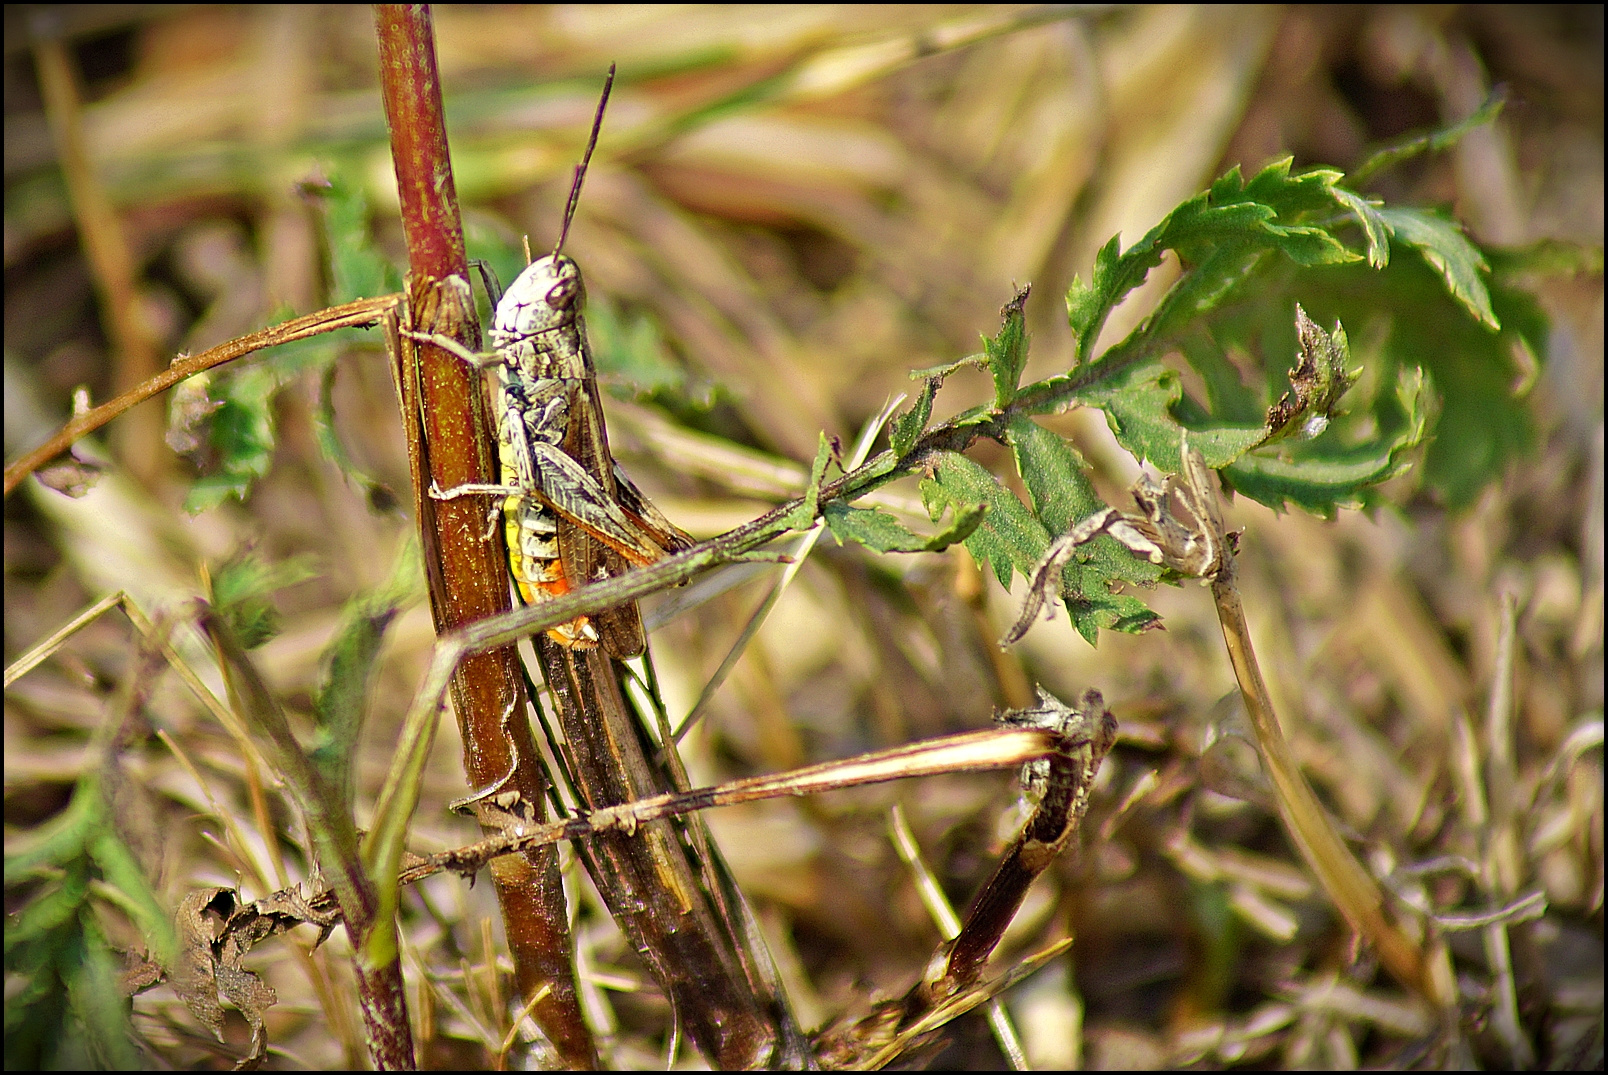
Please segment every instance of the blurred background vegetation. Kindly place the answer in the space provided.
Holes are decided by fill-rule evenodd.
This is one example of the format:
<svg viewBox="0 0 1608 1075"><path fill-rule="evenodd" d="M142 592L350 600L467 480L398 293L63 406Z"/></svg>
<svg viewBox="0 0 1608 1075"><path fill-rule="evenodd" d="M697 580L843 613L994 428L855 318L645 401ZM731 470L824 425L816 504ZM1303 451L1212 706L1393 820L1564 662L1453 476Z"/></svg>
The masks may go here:
<svg viewBox="0 0 1608 1075"><path fill-rule="evenodd" d="M1325 521L1236 502L1243 588L1265 666L1302 764L1374 869L1424 910L1469 914L1539 889L1548 912L1513 929L1513 983L1529 1054L1486 1020L1496 977L1477 931L1451 935L1471 1033L1443 1035L1353 951L1264 804L1209 601L1195 586L1150 594L1168 630L1085 643L1060 615L1006 655L995 646L1015 606L963 553L878 558L823 542L748 650L688 749L695 782L776 769L986 724L993 708L1025 704L1036 681L1068 699L1097 686L1121 721L1082 840L1024 906L1011 954L1070 932L1075 948L1010 998L1035 1064L1149 1067L1195 1061L1317 1066L1479 1062L1602 1064L1602 8L1045 7L438 8L436 22L455 170L471 250L512 279L521 235L550 244L607 64L621 71L567 250L585 269L615 453L675 522L706 537L801 491L819 430L849 442L917 370L972 354L1018 283L1032 283L1030 381L1066 368L1072 352L1061 295L1115 232L1129 242L1233 164L1250 172L1278 156L1348 169L1383 144L1463 118L1503 83L1511 100L1499 121L1375 181L1389 203L1447 205L1482 245L1515 250L1564 239L1599 251L1532 280L1553 332L1520 388L1532 418L1500 480L1453 506L1398 478L1394 508ZM6 456L11 459L65 419L78 385L102 402L171 360L325 303L330 287L321 215L307 193L332 176L364 192L378 246L405 263L366 7L6 8ZM357 468L406 497L407 460L378 334L322 384L291 381L278 400L274 467L248 496L193 516L179 510L198 471L163 445L160 403L127 416L101 442L118 465L81 501L29 484L5 505L7 660L113 589L181 622L203 567L250 545L273 560L309 557L318 574L280 593L283 632L261 654L277 688L304 709L343 600L383 581L412 524L319 453L318 394L332 394L337 435ZM885 834L887 804L901 801L947 892L964 905L1014 823L1007 780L955 778L712 813L710 823L772 936L806 1025L910 984L937 939ZM168 677L145 707L150 733L129 746L124 835L169 901L204 883L278 888L248 804L258 781L225 733ZM124 623L106 619L7 694L5 774L7 842L61 810L135 653ZM403 903L418 973L467 1006L437 1000L429 1063L471 1063L494 951L490 888L438 877ZM348 1062L343 963L299 936L254 957L282 998L269 1023L280 1063L317 1067ZM664 1048L664 1004L579 878L582 963L610 986L618 1064L653 1064ZM685 714L764 591L753 581L665 624L654 643L672 714ZM395 627L358 772L372 789L433 639L422 605ZM150 1062L213 1065L229 1057L160 989L134 1004ZM465 841L474 828L439 809L465 790L448 720L415 832L420 851ZM1049 419L1096 467L1095 484L1113 505L1138 472L1094 411ZM81 100L46 109L34 41L64 40ZM938 418L989 398L986 374L962 370L938 398ZM68 199L60 144L76 128L94 197ZM1108 342L1131 330L1169 278L1165 265L1107 326ZM959 1025L953 1064L997 1065L981 1021ZM880 502L925 520L915 489L895 485ZM972 457L1000 471L1005 449L983 444ZM1507 598L1515 610L1511 650L1500 641Z"/></svg>

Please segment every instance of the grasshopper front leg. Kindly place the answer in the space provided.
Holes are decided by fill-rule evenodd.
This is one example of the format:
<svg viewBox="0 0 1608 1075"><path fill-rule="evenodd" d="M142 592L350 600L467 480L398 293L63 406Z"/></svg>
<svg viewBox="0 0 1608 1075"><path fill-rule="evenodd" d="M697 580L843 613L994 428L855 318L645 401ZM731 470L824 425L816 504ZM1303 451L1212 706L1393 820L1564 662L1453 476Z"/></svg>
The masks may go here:
<svg viewBox="0 0 1608 1075"><path fill-rule="evenodd" d="M477 353L470 351L455 339L438 333L425 333L404 329L401 334L421 342L430 343L446 351L463 361L476 370L482 371L496 368L506 363L506 358L502 353L494 351Z"/></svg>

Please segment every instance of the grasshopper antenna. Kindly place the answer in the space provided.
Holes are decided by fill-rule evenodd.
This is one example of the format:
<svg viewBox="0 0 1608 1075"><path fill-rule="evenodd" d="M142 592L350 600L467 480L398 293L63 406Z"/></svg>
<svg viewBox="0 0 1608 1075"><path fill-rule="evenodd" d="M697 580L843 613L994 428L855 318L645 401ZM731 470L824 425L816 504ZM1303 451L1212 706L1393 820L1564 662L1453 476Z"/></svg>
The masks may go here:
<svg viewBox="0 0 1608 1075"><path fill-rule="evenodd" d="M616 65L611 62L597 109L589 140L581 163L577 165L559 238L554 248L552 256L556 258L562 247L577 207L581 186L593 152L597 143L604 114L616 72Z"/></svg>

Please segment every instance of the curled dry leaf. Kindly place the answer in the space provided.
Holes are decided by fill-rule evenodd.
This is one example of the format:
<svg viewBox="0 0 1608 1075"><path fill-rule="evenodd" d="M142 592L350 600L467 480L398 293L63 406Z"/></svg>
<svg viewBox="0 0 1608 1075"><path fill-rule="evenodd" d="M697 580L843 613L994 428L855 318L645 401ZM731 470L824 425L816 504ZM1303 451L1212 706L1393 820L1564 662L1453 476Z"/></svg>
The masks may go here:
<svg viewBox="0 0 1608 1075"><path fill-rule="evenodd" d="M223 1042L224 1013L218 998L219 993L241 1012L252 1028L252 1050L238 1065L241 1069L254 1068L266 1057L265 1011L278 1000L274 989L240 963L250 946L233 927L243 919L255 920L261 917L250 905L241 909L235 890L213 886L190 893L177 911L175 924L180 940L180 954L171 976L171 984L192 1013Z"/></svg>
<svg viewBox="0 0 1608 1075"><path fill-rule="evenodd" d="M1333 333L1326 332L1313 322L1301 306L1296 304L1296 322L1299 350L1296 364L1290 371L1291 390L1285 393L1268 410L1266 419L1268 432L1262 443L1268 443L1291 436L1311 439L1324 431L1344 394L1355 381L1360 371L1348 371L1349 345L1343 326L1337 321Z"/></svg>

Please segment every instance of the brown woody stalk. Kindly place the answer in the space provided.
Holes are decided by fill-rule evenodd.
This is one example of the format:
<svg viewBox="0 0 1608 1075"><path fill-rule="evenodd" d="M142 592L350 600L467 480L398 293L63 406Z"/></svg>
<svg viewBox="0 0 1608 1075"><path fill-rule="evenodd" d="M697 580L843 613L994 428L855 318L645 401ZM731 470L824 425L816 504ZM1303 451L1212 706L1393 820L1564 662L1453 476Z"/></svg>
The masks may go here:
<svg viewBox="0 0 1608 1075"><path fill-rule="evenodd" d="M589 871L616 921L666 993L679 1024L714 1066L729 1069L806 1066L808 1053L766 952L749 927L740 895L721 882L716 850L700 817L646 821L631 832L608 832L582 847ZM600 650L568 651L543 634L533 640L560 721L571 777L587 812L684 790L666 770L649 761L655 749L621 686L621 665Z"/></svg>
<svg viewBox="0 0 1608 1075"><path fill-rule="evenodd" d="M509 609L505 551L500 530L486 538L482 506L476 501L435 501L424 492L435 482L441 487L494 480L493 432L479 375L438 347L393 334L420 532L436 629L440 633ZM390 129L411 273L403 327L449 336L473 351L480 347L478 324L461 291L442 282L467 279L467 262L448 153L430 14L422 7L383 5L376 8L382 90ZM554 848L498 858L492 869L520 994L528 1003L546 990L531 1012L565 1063L574 1068L596 1068L597 1053L576 996L565 907ZM451 679L451 694L464 748L465 769L472 787L503 782L539 810L546 787L527 720L504 721L505 713L525 713L525 693L516 651L508 645L467 660Z"/></svg>

